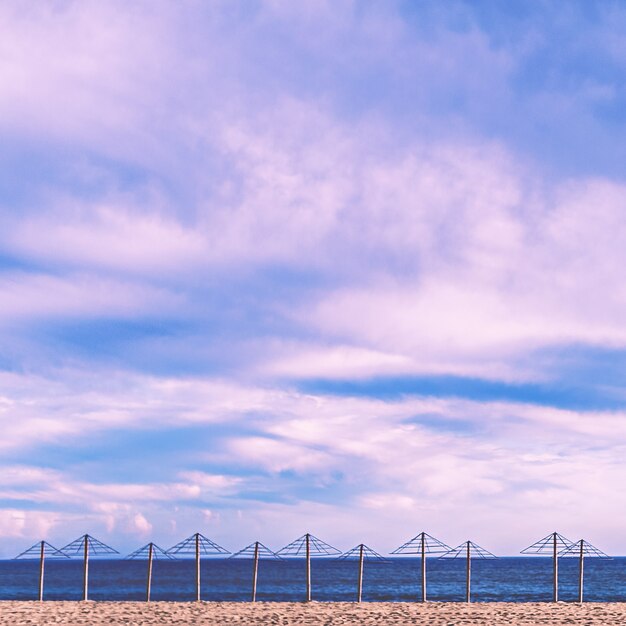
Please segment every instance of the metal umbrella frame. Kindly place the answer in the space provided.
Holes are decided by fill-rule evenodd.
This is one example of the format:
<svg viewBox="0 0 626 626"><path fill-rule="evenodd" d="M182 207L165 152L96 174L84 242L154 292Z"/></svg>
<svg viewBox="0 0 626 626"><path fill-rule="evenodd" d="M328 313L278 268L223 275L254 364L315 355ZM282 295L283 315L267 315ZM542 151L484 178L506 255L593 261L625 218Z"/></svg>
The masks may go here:
<svg viewBox="0 0 626 626"><path fill-rule="evenodd" d="M38 597L38 601L43 602L45 562L46 558L61 558L70 559L69 555L56 548L44 540L34 544L26 550L13 558L16 560L32 560L39 559Z"/></svg>
<svg viewBox="0 0 626 626"><path fill-rule="evenodd" d="M357 602L362 603L362 596L364 569L364 562L367 560L390 564L390 561L366 545L361 543L339 556L336 560L358 560L359 564L357 590Z"/></svg>
<svg viewBox="0 0 626 626"><path fill-rule="evenodd" d="M306 560L306 602L310 602L312 597L311 590L311 556L323 557L340 555L341 551L309 533L307 533L281 549L276 553L282 557L300 557L304 556Z"/></svg>
<svg viewBox="0 0 626 626"><path fill-rule="evenodd" d="M169 554L153 542L148 543L127 556L125 560L147 560L147 572L146 595L146 602L150 603L151 595L151 590L153 566L153 560L177 560L173 556Z"/></svg>
<svg viewBox="0 0 626 626"><path fill-rule="evenodd" d="M565 548L559 552L559 556L568 557L578 557L579 561L578 592L578 602L583 603L584 569L584 557L597 558L608 560L612 558L585 540L581 539Z"/></svg>
<svg viewBox="0 0 626 626"><path fill-rule="evenodd" d="M230 551L217 544L200 533L194 533L194 534L180 542L166 551L169 555L186 556L195 556L196 574L196 601L201 601L201 588L200 565L202 555L209 556L223 555L230 554Z"/></svg>
<svg viewBox="0 0 626 626"><path fill-rule="evenodd" d="M439 557L441 559L447 559L466 558L466 596L465 601L470 604L471 601L471 558L488 559L497 559L498 557L487 550L469 540L468 540Z"/></svg>
<svg viewBox="0 0 626 626"><path fill-rule="evenodd" d="M519 553L523 554L536 555L552 554L553 562L553 587L552 602L558 602L558 558L560 551L572 545L572 542L555 531L524 549Z"/></svg>
<svg viewBox="0 0 626 626"><path fill-rule="evenodd" d="M440 554L449 552L453 549L441 541L424 532L422 532L417 535L390 553L393 554L419 554L421 557L421 602L427 602L426 570L426 559L428 554Z"/></svg>
<svg viewBox="0 0 626 626"><path fill-rule="evenodd" d="M283 560L278 554L267 547L259 541L255 541L244 548L233 554L228 559L253 559L253 565L251 602L256 602L258 571L258 565L260 560Z"/></svg>
<svg viewBox="0 0 626 626"><path fill-rule="evenodd" d="M71 557L76 556L83 555L83 601L88 601L89 560L90 555L97 556L109 556L113 554L119 554L119 552L110 546L87 534L85 534L66 545L60 550Z"/></svg>

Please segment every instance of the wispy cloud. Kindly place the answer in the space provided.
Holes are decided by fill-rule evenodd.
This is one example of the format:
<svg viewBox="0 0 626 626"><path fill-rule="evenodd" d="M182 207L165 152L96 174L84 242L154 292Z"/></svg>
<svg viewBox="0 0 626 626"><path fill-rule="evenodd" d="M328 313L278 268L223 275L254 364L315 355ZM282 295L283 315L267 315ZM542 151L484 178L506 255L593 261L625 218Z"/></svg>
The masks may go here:
<svg viewBox="0 0 626 626"><path fill-rule="evenodd" d="M551 519L567 527L575 517L579 528L611 530L610 517L604 524L590 512L575 515L580 496L620 515L621 463L626 436L623 412L582 412L524 404L412 396L394 400L303 394L291 391L227 385L212 381L138 380L122 373L127 386L104 384L92 379L90 392L71 399L61 396L53 406L35 400L42 381L32 381L33 390L21 393L30 398L29 416L22 416L5 398L3 420L24 424L21 429L8 428L3 439L6 459L38 449L39 464L3 466L0 499L13 511L19 502L27 502L31 518L39 510L55 537L87 522L112 535L131 529L138 514L166 539L171 539L172 506L177 508L177 529L199 523L205 509L220 511L215 532L226 536L228 528L243 540L247 531L240 521L234 530L229 521L244 509L246 520L259 522L274 506L283 511L281 527L265 529L276 543L306 522L297 503L306 503L307 510L316 503L341 516L349 511L369 511L372 526L393 517L423 523L456 532L448 519L462 508L466 525L479 532L490 509L504 529L511 526L523 508L536 530ZM136 463L149 457L131 442L128 454L116 461L118 481L85 480L85 466L95 478L116 452L107 443L120 428L130 442L151 441L160 463L170 468L168 481L153 481L145 471L140 482L134 478ZM13 516L4 521L4 535L24 535L24 516ZM163 442L192 428L194 435L186 441L183 456ZM511 538L492 530L492 542L506 550ZM347 540L350 524L332 530L337 538ZM63 469L54 469L59 454L49 452L52 445L64 460ZM601 486L588 472L589 466L604 477ZM103 457L93 441L100 439L108 451ZM547 498L556 505L548 511L544 506ZM401 524L394 522L395 532L401 533ZM66 373L73 385L78 377ZM93 450L85 459L81 449Z"/></svg>
<svg viewBox="0 0 626 626"><path fill-rule="evenodd" d="M406 537L408 526L426 526L458 538L488 532L492 547L514 551L510 528L532 537L556 526L603 538L605 546L624 550L616 520L624 517L620 463L626 442L621 369L626 347L623 272L626 244L622 215L626 196L622 30L626 14L618 5L515 8L457 1L446 5L353 3L198 4L66 2L0 6L4 37L0 42L0 439L0 535L13 538L83 532L90 525L113 541L157 535L173 542L178 534L205 527L229 545L257 533L278 545L313 522L334 540L353 544L355 530L383 543Z"/></svg>
<svg viewBox="0 0 626 626"><path fill-rule="evenodd" d="M19 256L28 258L35 262L61 267L78 267L121 272L125 274L139 273L153 273L184 270L198 265L206 252L207 245L200 233L153 211L146 214L139 211L126 210L122 202L110 206L90 206L74 207L7 223L5 233L5 249Z"/></svg>

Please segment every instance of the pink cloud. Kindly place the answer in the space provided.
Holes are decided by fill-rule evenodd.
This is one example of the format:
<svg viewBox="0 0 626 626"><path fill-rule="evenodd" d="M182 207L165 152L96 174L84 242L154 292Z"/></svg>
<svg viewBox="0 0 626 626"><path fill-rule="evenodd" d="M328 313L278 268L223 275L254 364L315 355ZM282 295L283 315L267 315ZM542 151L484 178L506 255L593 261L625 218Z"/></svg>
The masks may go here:
<svg viewBox="0 0 626 626"><path fill-rule="evenodd" d="M57 264L104 270L120 271L125 274L156 274L164 272L170 273L196 267L208 255L207 242L203 234L157 212L126 208L113 200L113 205L82 206L78 207L72 206L48 211L44 214L18 219L7 225L6 249L35 260Z"/></svg>
<svg viewBox="0 0 626 626"><path fill-rule="evenodd" d="M155 309L164 310L170 309L180 303L179 296L161 288L84 273L58 277L53 275L18 272L0 274L0 292L2 299L0 310L0 325L22 324L25 320L42 319L55 319L89 318L105 316L133 316L139 314L150 315Z"/></svg>

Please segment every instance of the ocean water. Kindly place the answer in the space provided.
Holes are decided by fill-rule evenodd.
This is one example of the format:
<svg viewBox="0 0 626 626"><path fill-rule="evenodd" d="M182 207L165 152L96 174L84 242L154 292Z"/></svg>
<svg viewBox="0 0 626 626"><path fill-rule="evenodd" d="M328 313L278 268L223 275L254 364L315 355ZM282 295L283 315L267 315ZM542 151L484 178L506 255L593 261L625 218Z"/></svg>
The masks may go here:
<svg viewBox="0 0 626 626"><path fill-rule="evenodd" d="M549 557L507 557L488 561L472 560L472 601L547 601L551 599L552 579L552 563ZM420 560L415 558L393 558L387 563L365 562L363 601L416 601L420 592ZM90 558L89 598L95 600L144 600L147 562ZM207 559L201 563L202 600L247 601L251 598L252 560ZM305 563L303 559L259 562L257 601L301 601L305 599ZM358 562L323 559L312 559L312 597L319 601L356 601ZM626 601L626 556L609 560L585 559L585 601ZM192 559L172 561L155 561L153 567L152 600L191 601L195 599L195 564ZM465 560L439 560L432 558L427 561L428 599L435 601L463 601L465 590ZM82 592L82 564L81 560L55 561L50 559L46 563L44 598L48 600L80 600ZM37 598L38 561L0 561L0 599L28 600ZM577 596L578 559L563 558L559 560L560 600L575 601Z"/></svg>

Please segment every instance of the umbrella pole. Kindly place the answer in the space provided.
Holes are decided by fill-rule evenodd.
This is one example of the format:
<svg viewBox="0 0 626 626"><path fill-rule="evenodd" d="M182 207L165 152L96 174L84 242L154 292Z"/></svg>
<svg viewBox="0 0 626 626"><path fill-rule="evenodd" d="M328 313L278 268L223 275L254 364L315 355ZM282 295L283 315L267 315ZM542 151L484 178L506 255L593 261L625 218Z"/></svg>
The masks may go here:
<svg viewBox="0 0 626 626"><path fill-rule="evenodd" d="M146 595L146 602L150 603L151 587L152 578L153 556L153 544L152 541L149 545L148 562L147 582Z"/></svg>
<svg viewBox="0 0 626 626"><path fill-rule="evenodd" d="M252 592L252 602L256 602L257 579L258 573L259 549L259 541L255 542L254 558L253 569Z"/></svg>
<svg viewBox="0 0 626 626"><path fill-rule="evenodd" d="M83 581L83 601L87 601L88 597L88 579L89 557L89 544L87 535L85 535L84 540L84 558Z"/></svg>
<svg viewBox="0 0 626 626"><path fill-rule="evenodd" d="M196 533L195 538L195 549L196 563L195 561L196 569L196 600L198 603L201 599L200 586L200 542L199 533Z"/></svg>
<svg viewBox="0 0 626 626"><path fill-rule="evenodd" d="M467 544L466 561L466 602L469 603L471 602L470 592L471 580L471 558L470 547L470 543L468 540Z"/></svg>
<svg viewBox="0 0 626 626"><path fill-rule="evenodd" d="M422 531L421 538L421 590L422 594L421 598L422 602L426 602L426 570L425 537Z"/></svg>
<svg viewBox="0 0 626 626"><path fill-rule="evenodd" d="M39 579L38 599L40 602L43 601L44 577L44 571L45 549L45 542L41 540L40 556Z"/></svg>
<svg viewBox="0 0 626 626"><path fill-rule="evenodd" d="M557 536L556 531L553 536L553 602L558 602L558 551Z"/></svg>
<svg viewBox="0 0 626 626"><path fill-rule="evenodd" d="M307 532L305 541L306 541L306 588L307 597L306 601L311 603L311 569L310 546L310 536Z"/></svg>
<svg viewBox="0 0 626 626"><path fill-rule="evenodd" d="M358 602L361 603L362 601L363 571L364 567L364 547L361 543L359 554L359 564L358 587Z"/></svg>
<svg viewBox="0 0 626 626"><path fill-rule="evenodd" d="M581 603L583 602L583 589L584 567L584 540L581 540L580 544L579 563L579 570L578 593L578 602Z"/></svg>

